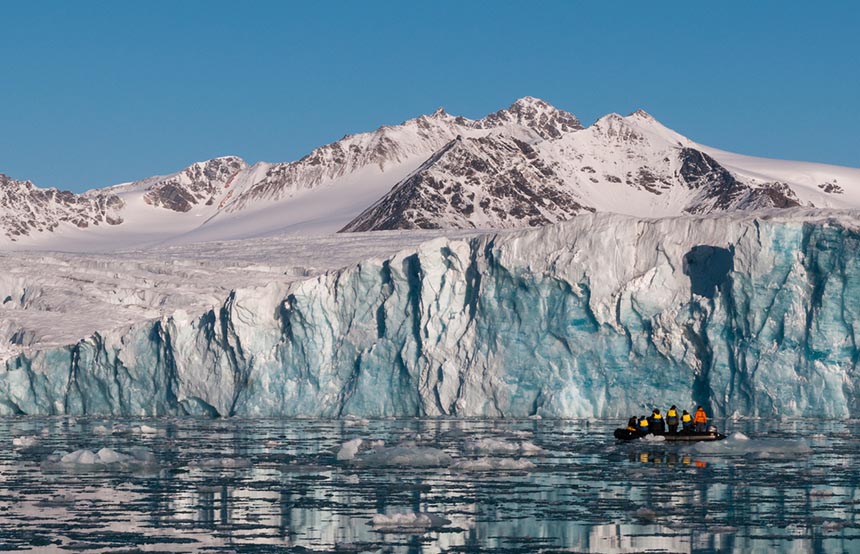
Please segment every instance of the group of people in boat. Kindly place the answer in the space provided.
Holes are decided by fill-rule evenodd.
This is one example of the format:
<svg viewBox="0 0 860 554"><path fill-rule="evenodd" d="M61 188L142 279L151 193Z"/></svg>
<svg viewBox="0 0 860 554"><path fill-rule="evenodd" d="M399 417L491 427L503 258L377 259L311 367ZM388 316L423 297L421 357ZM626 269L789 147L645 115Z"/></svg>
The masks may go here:
<svg viewBox="0 0 860 554"><path fill-rule="evenodd" d="M679 432L678 426L680 422L682 433L706 433L708 419L703 407L699 405L693 416L685 409L679 416L676 405L672 405L664 417L658 409L654 409L651 415L647 417L643 416L638 418L634 415L629 419L627 429L629 431L636 432L640 435L654 434L661 435L668 433L675 434Z"/></svg>

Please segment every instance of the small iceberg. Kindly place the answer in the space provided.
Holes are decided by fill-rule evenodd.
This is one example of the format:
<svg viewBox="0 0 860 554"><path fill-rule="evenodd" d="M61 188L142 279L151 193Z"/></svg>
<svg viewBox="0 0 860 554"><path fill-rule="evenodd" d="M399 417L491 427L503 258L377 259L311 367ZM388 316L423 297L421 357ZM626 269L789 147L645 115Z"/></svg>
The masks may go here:
<svg viewBox="0 0 860 554"><path fill-rule="evenodd" d="M30 448L38 444L40 438L36 436L19 436L12 439L12 443L15 448Z"/></svg>
<svg viewBox="0 0 860 554"><path fill-rule="evenodd" d="M439 449L431 447L413 446L398 446L396 447L382 447L371 450L355 458L355 463L365 467L413 467L417 468L438 467L449 467L453 461L450 455Z"/></svg>
<svg viewBox="0 0 860 554"><path fill-rule="evenodd" d="M126 453L105 447L95 451L83 448L69 453L61 451L55 452L47 457L43 465L47 469L63 469L86 470L111 469L115 468L124 469L133 469L157 465L156 456L148 449L144 447L133 447Z"/></svg>
<svg viewBox="0 0 860 554"><path fill-rule="evenodd" d="M418 512L414 513L380 514L374 515L371 523L373 527L381 531L388 532L414 532L418 530L425 530L442 527L449 525L451 521L441 516L435 514L423 512Z"/></svg>
<svg viewBox="0 0 860 554"><path fill-rule="evenodd" d="M488 454L492 455L505 454L529 456L543 455L545 452L542 448L529 441L511 441L502 439L490 438L486 438L474 441L467 441L464 448L465 452L472 454Z"/></svg>

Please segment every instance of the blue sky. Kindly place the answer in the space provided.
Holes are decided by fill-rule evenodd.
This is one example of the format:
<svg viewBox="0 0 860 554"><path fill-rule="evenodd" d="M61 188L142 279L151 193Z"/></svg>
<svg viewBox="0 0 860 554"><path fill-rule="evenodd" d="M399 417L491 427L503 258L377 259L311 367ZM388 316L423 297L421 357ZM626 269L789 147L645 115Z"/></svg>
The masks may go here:
<svg viewBox="0 0 860 554"><path fill-rule="evenodd" d="M341 136L399 122L442 106L451 113L477 118L527 95L539 97L575 114L587 125L607 112L629 113L641 107L672 128L702 143L753 155L860 166L860 9L857 2L567 2L445 1L423 2L232 2L183 0L172 2L4 2L0 48L0 174L76 191L175 171L195 161L233 153L251 161L289 161Z"/></svg>

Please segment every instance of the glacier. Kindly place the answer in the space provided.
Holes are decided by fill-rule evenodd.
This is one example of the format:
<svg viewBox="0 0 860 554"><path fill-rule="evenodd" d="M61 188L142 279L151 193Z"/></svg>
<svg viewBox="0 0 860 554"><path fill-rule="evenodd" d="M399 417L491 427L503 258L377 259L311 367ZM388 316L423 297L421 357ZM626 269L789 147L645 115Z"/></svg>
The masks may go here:
<svg viewBox="0 0 860 554"><path fill-rule="evenodd" d="M450 238L438 237L392 255L367 259L302 280L271 279L264 285L232 288L213 308L196 312L179 309L161 317L94 334L72 343L33 349L8 357L0 374L0 414L58 414L336 417L440 416L475 417L627 417L656 407L702 405L718 417L808 416L846 418L860 416L857 336L860 318L860 216L855 212L791 210L785 212L649 219L610 214L585 215L541 229ZM0 279L0 296L9 300L25 295L25 282Z"/></svg>

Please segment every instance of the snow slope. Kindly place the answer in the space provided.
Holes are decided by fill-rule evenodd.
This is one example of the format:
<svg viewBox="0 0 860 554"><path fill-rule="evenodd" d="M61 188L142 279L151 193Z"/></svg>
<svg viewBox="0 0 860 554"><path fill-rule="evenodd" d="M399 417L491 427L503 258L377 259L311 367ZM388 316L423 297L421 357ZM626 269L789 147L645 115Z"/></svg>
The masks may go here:
<svg viewBox="0 0 860 554"><path fill-rule="evenodd" d="M410 247L414 233L384 235L393 239L372 258L302 279L285 269L294 260L286 244L301 245L303 240L282 238L207 246L204 258L219 261L211 267L185 258L197 247L181 247L175 260L157 253L153 273L174 264L181 286L210 291L217 300L201 311L165 309L163 315L58 346L36 344L8 358L0 378L0 406L4 413L61 413L361 416L411 415L621 417L670 402L680 405L703 404L717 415L857 417L860 401L857 340L860 318L860 223L858 213L795 209L750 215L744 213L652 219L597 213L535 230L457 238L438 238ZM1 281L5 310L28 310L41 296L36 274L27 271ZM226 290L229 279L214 276L220 266L248 267L246 284ZM375 241L375 233L340 238L362 251L361 240ZM30 254L8 254L6 259L21 264ZM313 261L320 245L305 245ZM401 244L407 248L395 254L382 253ZM280 249L284 266L271 263ZM249 246L266 245L258 255ZM118 268L105 264L108 276Z"/></svg>

